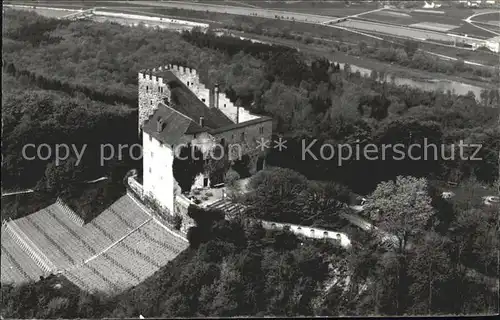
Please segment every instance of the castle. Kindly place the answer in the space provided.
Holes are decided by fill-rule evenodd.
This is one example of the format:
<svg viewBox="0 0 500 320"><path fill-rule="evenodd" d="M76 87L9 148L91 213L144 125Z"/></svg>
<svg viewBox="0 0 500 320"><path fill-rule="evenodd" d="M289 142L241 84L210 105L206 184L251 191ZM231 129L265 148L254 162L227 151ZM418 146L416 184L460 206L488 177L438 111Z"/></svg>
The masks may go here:
<svg viewBox="0 0 500 320"><path fill-rule="evenodd" d="M141 71L138 75L139 134L142 133L143 153L143 166L142 187L135 181L135 190L142 196L152 199L171 214L178 212L176 203L184 198L174 177L173 166L177 146L190 144L199 147L205 156L217 146L225 146L238 145L237 154L229 152L228 160L234 163L244 155L248 160L249 173L253 173L262 169L265 164L265 152L258 147L257 141L263 138L270 141L272 133L272 118L255 115L236 105L223 93L219 92L218 85L207 86L201 83L197 71L187 67L170 64L154 69ZM192 188L210 187L212 183L208 172L203 172L197 176Z"/></svg>

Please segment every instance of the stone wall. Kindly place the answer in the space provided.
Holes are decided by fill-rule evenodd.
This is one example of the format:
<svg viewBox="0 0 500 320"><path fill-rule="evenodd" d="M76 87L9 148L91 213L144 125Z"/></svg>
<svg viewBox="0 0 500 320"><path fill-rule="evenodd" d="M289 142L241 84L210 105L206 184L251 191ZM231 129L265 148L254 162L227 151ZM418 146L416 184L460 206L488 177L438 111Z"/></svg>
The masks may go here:
<svg viewBox="0 0 500 320"><path fill-rule="evenodd" d="M174 65L167 65L168 69L184 84L197 96L200 101L204 102L207 107L210 107L210 91L204 84L200 82L198 74L196 70L191 68L182 66Z"/></svg>
<svg viewBox="0 0 500 320"><path fill-rule="evenodd" d="M274 145L271 141L272 135L272 121L270 118L268 121L264 121L246 126L239 127L230 130L219 132L214 134L217 142L220 143L224 138L224 144L228 146L229 152L229 160L237 160L242 155L248 155L254 162L259 157L264 155L267 149L261 150L257 142L262 138L266 141L269 141L268 145L271 149Z"/></svg>
<svg viewBox="0 0 500 320"><path fill-rule="evenodd" d="M175 200L175 213L180 215L182 218L182 224L181 229L180 231L185 234L186 234L190 227L195 226L195 223L193 219L188 216L188 209L190 205L194 205L194 203L186 197L184 195L180 194L181 195L176 195Z"/></svg>
<svg viewBox="0 0 500 320"><path fill-rule="evenodd" d="M223 93L219 93L218 108L228 117L235 123L240 123L260 118L258 115L253 115L247 110L242 107L239 108L232 103L228 97Z"/></svg>
<svg viewBox="0 0 500 320"><path fill-rule="evenodd" d="M138 77L138 99L139 113L138 117L139 121L138 126L139 133L144 123L153 113L156 109L159 103L164 101L164 99L170 100L170 90L161 77L155 76L150 73L139 72Z"/></svg>
<svg viewBox="0 0 500 320"><path fill-rule="evenodd" d="M144 196L143 187L136 179L137 176L135 175L127 178L127 181L128 185L137 196L142 200Z"/></svg>
<svg viewBox="0 0 500 320"><path fill-rule="evenodd" d="M289 227L291 232L295 234L304 236L309 238L322 239L330 239L336 241L343 247L347 248L351 247L351 242L349 238L346 234L339 232L323 229L310 227L291 224L268 221L261 220L262 224L265 229L280 230L286 227Z"/></svg>

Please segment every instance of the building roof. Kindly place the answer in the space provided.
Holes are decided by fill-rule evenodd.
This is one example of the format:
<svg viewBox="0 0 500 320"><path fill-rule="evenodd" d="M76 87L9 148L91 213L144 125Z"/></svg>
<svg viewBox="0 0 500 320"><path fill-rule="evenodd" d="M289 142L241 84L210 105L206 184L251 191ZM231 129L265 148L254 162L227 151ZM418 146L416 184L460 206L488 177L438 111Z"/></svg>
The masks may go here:
<svg viewBox="0 0 500 320"><path fill-rule="evenodd" d="M200 117L204 117L204 125L212 130L234 124L234 122L229 118L218 108L209 108L204 102L200 101L196 95L169 70L165 70L163 71L155 72L155 74L163 78L166 83L170 86L171 94L171 103L173 108L190 118L198 124Z"/></svg>
<svg viewBox="0 0 500 320"><path fill-rule="evenodd" d="M176 145L180 143L185 143L190 141L185 141L185 134L189 134L207 131L191 119L162 103L160 103L152 115L145 122L143 126L143 131L162 142L171 145ZM159 120L163 121L162 129L158 132L158 122Z"/></svg>
<svg viewBox="0 0 500 320"><path fill-rule="evenodd" d="M256 124L269 121L272 121L272 118L265 116L258 117L260 118L238 123L233 123L229 125L222 127L210 130L209 129L209 133L214 134L215 134L235 129L239 128L243 128L247 126Z"/></svg>

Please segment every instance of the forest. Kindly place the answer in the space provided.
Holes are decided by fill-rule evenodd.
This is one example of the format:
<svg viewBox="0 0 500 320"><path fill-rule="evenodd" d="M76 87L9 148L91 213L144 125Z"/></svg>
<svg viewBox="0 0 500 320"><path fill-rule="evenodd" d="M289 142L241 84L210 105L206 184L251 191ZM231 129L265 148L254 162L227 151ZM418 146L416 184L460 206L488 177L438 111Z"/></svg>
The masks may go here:
<svg viewBox="0 0 500 320"><path fill-rule="evenodd" d="M140 285L116 296L82 292L66 283L63 291L53 289L53 278L20 286L2 285L2 318L73 318L160 316L309 315L398 315L490 313L498 309L498 296L478 277L471 277L467 270L473 267L483 274L498 278L494 252L498 251L497 222L493 211L472 200L474 187L498 187L500 136L498 125L498 91L485 92L478 102L473 94L458 96L448 92L426 92L408 87L400 87L339 68L321 57L307 56L284 47L271 47L242 40L195 32L179 34L152 29L86 21L68 22L44 18L31 13L5 10L3 38L3 93L2 188L33 188L58 196L83 193L102 205L122 190L125 172L141 166L140 162L127 158L100 165L96 155L100 144L137 144L137 74L140 70L174 62L198 69L202 82L216 81L231 99L253 112L274 117L274 133L286 138L288 148L280 152L273 150L266 161L277 169L266 171L255 177L253 198L241 200L261 204L261 212L249 211L247 216L329 227L341 227L338 217L344 208L335 204L346 201L346 194L352 192L367 195L373 204L373 211L404 212L409 206L387 207L388 200L412 190L425 191L415 199L424 214L415 229L419 232L407 234L412 244L392 251L380 245L371 234L353 230L354 247L349 253L328 243L299 239L288 231L270 232L244 218L229 222L220 218L220 213L209 213L213 219L200 221L201 228L190 230L190 248ZM451 145L461 140L482 145L479 161L453 160L351 160L338 167L336 160L301 159L301 142L316 139L321 143L375 144L422 143L424 137L433 143ZM28 143L89 145L80 165L73 158L56 167L53 159L34 161L23 160L21 147ZM469 194L454 202L444 201L434 183L448 181L460 184ZM103 175L111 177L111 187L88 195L74 185ZM332 273L328 265L338 266L337 273L345 277L349 269L352 284L346 289L339 283L325 290ZM190 213L195 220L207 216L192 208ZM390 222L380 217L369 217L383 225ZM19 209L19 215L32 213ZM281 184L291 189L276 189ZM20 200L12 206L23 206Z"/></svg>

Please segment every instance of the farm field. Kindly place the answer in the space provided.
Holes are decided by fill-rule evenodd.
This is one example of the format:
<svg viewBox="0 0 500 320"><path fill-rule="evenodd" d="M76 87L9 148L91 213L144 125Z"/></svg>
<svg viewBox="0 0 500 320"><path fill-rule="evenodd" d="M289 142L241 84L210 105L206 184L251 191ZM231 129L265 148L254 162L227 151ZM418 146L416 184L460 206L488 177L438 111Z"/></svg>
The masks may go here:
<svg viewBox="0 0 500 320"><path fill-rule="evenodd" d="M379 23L374 23L366 21L362 21L358 19L353 19L337 24L338 26L366 31L373 31L396 36L405 37L410 37L416 39L423 40L428 39L446 42L450 41L450 37L445 34L436 31L432 31L422 30L410 28L399 28L392 26Z"/></svg>
<svg viewBox="0 0 500 320"><path fill-rule="evenodd" d="M275 10L284 10L292 12L297 12L301 13L314 14L326 15L336 17L341 17L353 15L358 14L376 9L377 8L369 8L365 7L359 8L330 8L292 8L288 9L274 8L271 9Z"/></svg>
<svg viewBox="0 0 500 320"><path fill-rule="evenodd" d="M452 30L449 32L456 34L460 34L467 35L470 37L474 37L487 39L496 36L494 33L484 30L483 30L472 25L467 23L465 23L465 24L458 28ZM480 25L482 27L493 31L498 33L500 29L500 28L496 28L492 26Z"/></svg>
<svg viewBox="0 0 500 320"><path fill-rule="evenodd" d="M342 9L342 8L355 10L359 8L363 9L367 7L367 10L376 9L378 6L376 2L366 2L362 4L356 4L346 5L344 1L297 1L281 2L273 1L251 0L246 0L237 2L244 3L258 7L272 9L290 10L299 9L310 9L319 10L316 12L320 12L320 10L327 8L335 8Z"/></svg>

